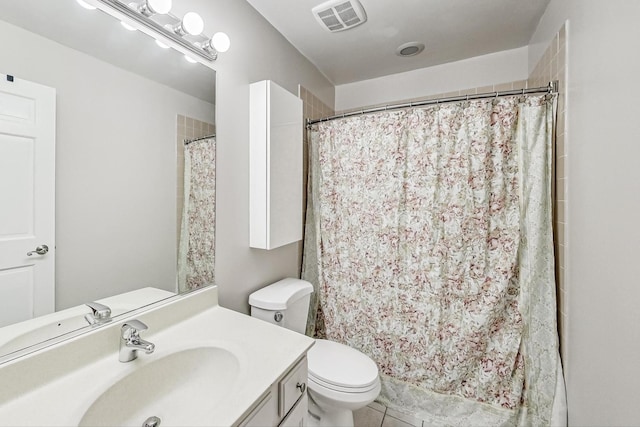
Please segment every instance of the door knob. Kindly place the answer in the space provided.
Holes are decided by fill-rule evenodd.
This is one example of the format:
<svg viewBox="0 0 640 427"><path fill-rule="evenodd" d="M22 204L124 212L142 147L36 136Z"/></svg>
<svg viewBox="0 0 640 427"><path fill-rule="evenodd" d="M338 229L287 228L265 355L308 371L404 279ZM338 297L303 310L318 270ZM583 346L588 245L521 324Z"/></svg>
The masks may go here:
<svg viewBox="0 0 640 427"><path fill-rule="evenodd" d="M32 256L33 254L44 255L48 253L49 249L47 245L40 245L34 250L36 251L31 251L27 253L27 256Z"/></svg>

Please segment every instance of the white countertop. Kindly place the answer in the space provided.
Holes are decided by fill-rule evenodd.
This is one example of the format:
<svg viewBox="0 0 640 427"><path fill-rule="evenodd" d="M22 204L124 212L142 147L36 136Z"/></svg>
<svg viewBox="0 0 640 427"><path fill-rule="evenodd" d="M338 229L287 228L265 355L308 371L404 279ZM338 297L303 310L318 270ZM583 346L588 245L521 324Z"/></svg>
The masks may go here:
<svg viewBox="0 0 640 427"><path fill-rule="evenodd" d="M118 352L120 328L128 316L107 326L0 366L0 426L66 426L77 425L88 408L108 387L135 370L173 352L185 349L210 346L217 346L230 349L240 360L240 374L231 384L225 385L227 391L219 401L202 405L202 413L198 415L203 425L218 426L230 426L238 421L265 391L285 373L313 344L314 340L305 336L221 307L217 306L217 289L212 287L177 299L135 316L150 327L140 335L157 346L152 355L141 354L136 360L126 363L118 362Z"/></svg>

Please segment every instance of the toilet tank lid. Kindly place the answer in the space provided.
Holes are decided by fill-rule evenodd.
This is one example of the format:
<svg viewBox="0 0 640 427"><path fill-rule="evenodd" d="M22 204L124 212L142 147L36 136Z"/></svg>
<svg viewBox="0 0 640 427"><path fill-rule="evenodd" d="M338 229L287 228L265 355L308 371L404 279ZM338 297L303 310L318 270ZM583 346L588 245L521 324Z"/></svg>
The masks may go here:
<svg viewBox="0 0 640 427"><path fill-rule="evenodd" d="M269 310L282 310L287 309L293 303L305 296L313 292L313 286L308 282L300 279L290 278L286 278L263 288L250 294L249 299L249 304L254 307Z"/></svg>

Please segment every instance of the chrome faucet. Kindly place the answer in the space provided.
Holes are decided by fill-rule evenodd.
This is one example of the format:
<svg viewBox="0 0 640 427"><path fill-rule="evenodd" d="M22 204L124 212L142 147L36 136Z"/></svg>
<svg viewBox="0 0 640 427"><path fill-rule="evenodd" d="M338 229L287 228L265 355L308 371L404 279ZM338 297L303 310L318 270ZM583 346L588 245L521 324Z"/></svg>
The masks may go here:
<svg viewBox="0 0 640 427"><path fill-rule="evenodd" d="M92 312L84 316L85 320L91 325L99 325L107 323L112 320L111 315L111 309L105 305L95 302L85 304L92 310Z"/></svg>
<svg viewBox="0 0 640 427"><path fill-rule="evenodd" d="M139 333L149 328L141 321L133 319L123 324L121 331L119 353L119 362L128 362L137 358L137 350L144 350L146 354L154 353L155 345L140 338Z"/></svg>

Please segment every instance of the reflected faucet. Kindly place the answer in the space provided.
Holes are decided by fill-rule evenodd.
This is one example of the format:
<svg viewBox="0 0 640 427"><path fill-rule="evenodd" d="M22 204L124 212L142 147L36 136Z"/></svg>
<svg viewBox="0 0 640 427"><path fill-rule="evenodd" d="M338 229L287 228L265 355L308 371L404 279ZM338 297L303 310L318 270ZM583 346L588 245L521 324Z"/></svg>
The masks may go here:
<svg viewBox="0 0 640 427"><path fill-rule="evenodd" d="M111 309L105 305L95 302L91 302L84 305L88 306L92 311L92 312L84 316L85 320L91 325L99 325L107 323L111 321Z"/></svg>
<svg viewBox="0 0 640 427"><path fill-rule="evenodd" d="M137 358L137 350L144 350L146 354L154 353L155 345L140 338L139 333L149 328L141 321L133 319L123 324L121 331L119 353L119 362L128 362Z"/></svg>

